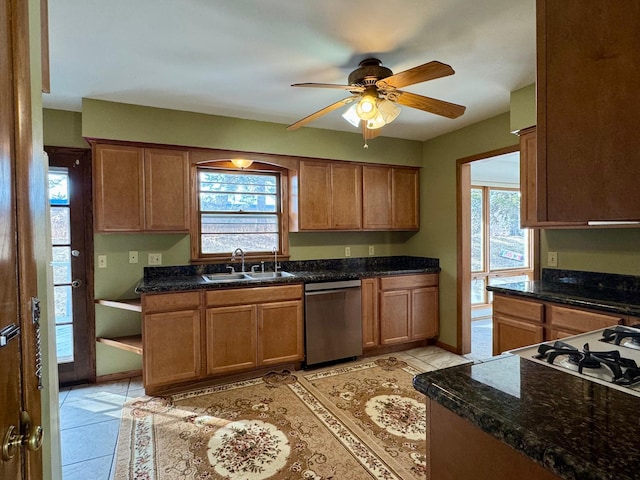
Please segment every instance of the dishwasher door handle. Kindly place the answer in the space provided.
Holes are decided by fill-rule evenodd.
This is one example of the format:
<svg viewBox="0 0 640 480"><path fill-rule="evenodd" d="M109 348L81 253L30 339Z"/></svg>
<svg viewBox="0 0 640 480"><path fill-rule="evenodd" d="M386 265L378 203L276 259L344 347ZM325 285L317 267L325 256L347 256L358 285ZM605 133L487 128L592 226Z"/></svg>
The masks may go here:
<svg viewBox="0 0 640 480"><path fill-rule="evenodd" d="M329 294L338 293L348 292L358 288L359 287L350 287L352 288L337 289L323 290L313 291L309 291L305 292L305 296L325 295Z"/></svg>

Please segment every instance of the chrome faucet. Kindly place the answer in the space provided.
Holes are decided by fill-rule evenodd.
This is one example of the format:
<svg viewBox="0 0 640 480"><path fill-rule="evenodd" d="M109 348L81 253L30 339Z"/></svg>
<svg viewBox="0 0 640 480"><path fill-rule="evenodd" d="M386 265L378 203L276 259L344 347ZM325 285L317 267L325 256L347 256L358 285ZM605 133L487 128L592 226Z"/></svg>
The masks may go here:
<svg viewBox="0 0 640 480"><path fill-rule="evenodd" d="M232 254L231 260L233 261L236 260L236 256L239 254L241 257L241 272L244 273L245 271L245 256L244 251L240 248L236 248Z"/></svg>
<svg viewBox="0 0 640 480"><path fill-rule="evenodd" d="M282 268L278 265L277 258L277 247L273 247L272 252L274 255L274 277L277 273L278 269Z"/></svg>

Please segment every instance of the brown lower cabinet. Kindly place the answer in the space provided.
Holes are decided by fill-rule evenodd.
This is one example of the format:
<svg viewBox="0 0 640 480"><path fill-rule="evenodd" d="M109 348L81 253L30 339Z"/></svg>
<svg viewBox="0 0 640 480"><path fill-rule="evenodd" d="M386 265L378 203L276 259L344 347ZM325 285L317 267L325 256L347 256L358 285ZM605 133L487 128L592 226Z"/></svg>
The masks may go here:
<svg viewBox="0 0 640 480"><path fill-rule="evenodd" d="M152 394L175 385L204 380L219 375L247 371L265 366L302 361L304 355L302 285L292 285L198 291L160 294L145 294L142 298L143 328L143 379L145 390Z"/></svg>
<svg viewBox="0 0 640 480"><path fill-rule="evenodd" d="M362 283L363 339L363 349L381 346L401 344L436 337L438 333L439 312L438 293L438 274L419 274L415 275L403 275L364 279Z"/></svg>
<svg viewBox="0 0 640 480"><path fill-rule="evenodd" d="M610 314L534 300L526 300L498 294L494 291L493 308L493 354L497 355L505 351L546 341L550 341L619 324L634 324L635 318L622 315Z"/></svg>
<svg viewBox="0 0 640 480"><path fill-rule="evenodd" d="M434 401L427 399L427 442L428 446L427 463L429 470L426 478L434 480L458 480L481 479L519 480L525 479L536 480L556 480L560 477L543 468L524 455Z"/></svg>

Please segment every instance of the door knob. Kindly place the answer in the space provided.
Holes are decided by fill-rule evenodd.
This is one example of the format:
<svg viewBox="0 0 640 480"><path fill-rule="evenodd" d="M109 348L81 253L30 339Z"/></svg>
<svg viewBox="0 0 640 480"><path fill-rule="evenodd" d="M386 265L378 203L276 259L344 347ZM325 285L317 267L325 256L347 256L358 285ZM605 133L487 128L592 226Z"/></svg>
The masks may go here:
<svg viewBox="0 0 640 480"><path fill-rule="evenodd" d="M81 286L82 286L82 281L78 279L76 279L71 282L72 289L73 288L77 288Z"/></svg>
<svg viewBox="0 0 640 480"><path fill-rule="evenodd" d="M2 460L7 461L14 457L19 447L26 446L29 450L36 451L42 446L43 434L43 429L39 425L32 429L30 415L24 410L21 415L21 433L17 433L15 425L11 425L5 434L2 446Z"/></svg>

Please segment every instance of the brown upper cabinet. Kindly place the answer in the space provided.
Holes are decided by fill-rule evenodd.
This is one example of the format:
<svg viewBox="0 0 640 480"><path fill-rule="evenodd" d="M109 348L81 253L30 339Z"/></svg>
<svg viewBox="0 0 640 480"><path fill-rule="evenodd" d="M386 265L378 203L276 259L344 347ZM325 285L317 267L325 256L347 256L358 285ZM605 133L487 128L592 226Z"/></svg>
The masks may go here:
<svg viewBox="0 0 640 480"><path fill-rule="evenodd" d="M582 0L537 0L537 220L545 222L640 221L640 189L637 184L640 173L640 136L637 131L637 113L640 109L638 82L640 75L640 29L637 22L640 17L640 2L586 2Z"/></svg>
<svg viewBox="0 0 640 480"><path fill-rule="evenodd" d="M121 232L186 232L189 228L188 152L184 151L98 143L94 147L94 173L95 231L100 233Z"/></svg>
<svg viewBox="0 0 640 480"><path fill-rule="evenodd" d="M297 219L292 222L292 231L371 230L419 230L419 169L410 167L372 166L347 162L311 160L300 159Z"/></svg>
<svg viewBox="0 0 640 480"><path fill-rule="evenodd" d="M300 230L360 230L362 225L362 166L357 164L300 160L300 173L299 222Z"/></svg>
<svg viewBox="0 0 640 480"><path fill-rule="evenodd" d="M363 166L363 230L419 230L419 169L382 166Z"/></svg>

